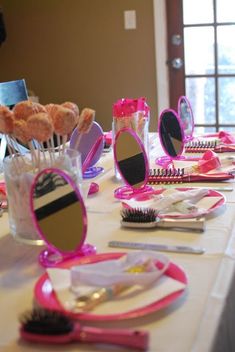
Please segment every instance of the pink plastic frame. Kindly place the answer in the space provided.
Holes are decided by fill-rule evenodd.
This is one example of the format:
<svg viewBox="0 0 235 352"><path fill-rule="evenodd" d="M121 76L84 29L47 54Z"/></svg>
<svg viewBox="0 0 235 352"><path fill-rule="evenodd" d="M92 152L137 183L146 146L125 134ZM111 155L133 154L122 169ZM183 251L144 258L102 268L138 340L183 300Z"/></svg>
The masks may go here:
<svg viewBox="0 0 235 352"><path fill-rule="evenodd" d="M194 125L194 118L192 108L190 103L187 97L185 96L180 96L178 100L178 115L182 122L182 125L184 130L185 142L189 141L193 139ZM190 124L191 128L190 129L190 133L188 134L186 134L187 129L184 128L183 123L183 119L181 117L181 105L182 101L185 101L189 110L191 118Z"/></svg>
<svg viewBox="0 0 235 352"><path fill-rule="evenodd" d="M56 168L48 168L39 172L34 179L30 192L30 205L31 213L34 225L38 234L46 244L48 248L42 251L39 256L39 261L41 265L47 267L54 266L68 259L75 257L80 257L86 255L94 254L96 251L94 246L87 244L83 244L86 238L87 228L87 218L85 206L82 197L78 188L75 183L69 175L64 171L60 169ZM79 245L72 251L63 251L59 249L49 242L43 233L38 223L34 210L34 203L33 199L34 191L36 184L41 175L47 173L56 173L62 177L74 190L80 203L82 209L83 231Z"/></svg>
<svg viewBox="0 0 235 352"><path fill-rule="evenodd" d="M145 148L141 140L137 134L132 129L128 128L123 128L118 131L118 132L115 137L113 149L114 155L114 159L117 169L121 176L123 181L124 181L125 185L124 187L121 187L115 190L114 194L116 198L121 199L128 199L132 197L134 195L141 193L150 192L152 191L152 187L148 186L147 184L149 173L149 164ZM119 137L123 132L126 132L130 134L136 141L140 147L142 154L143 152L145 167L145 177L143 185L139 188L138 189L134 188L131 184L129 184L119 167L119 165L117 159L116 145Z"/></svg>
<svg viewBox="0 0 235 352"><path fill-rule="evenodd" d="M159 138L162 148L164 151L166 155L161 157L156 160L156 164L157 164L165 168L166 168L171 164L172 160L178 160L185 159L185 158L182 154L184 150L185 138L184 131L181 120L180 119L177 113L172 109L165 109L161 112L158 123ZM160 127L163 119L166 113L172 113L175 117L179 125L180 131L181 129L182 140L182 144L179 152L177 156L171 156L168 152L164 145L160 131L161 130Z"/></svg>

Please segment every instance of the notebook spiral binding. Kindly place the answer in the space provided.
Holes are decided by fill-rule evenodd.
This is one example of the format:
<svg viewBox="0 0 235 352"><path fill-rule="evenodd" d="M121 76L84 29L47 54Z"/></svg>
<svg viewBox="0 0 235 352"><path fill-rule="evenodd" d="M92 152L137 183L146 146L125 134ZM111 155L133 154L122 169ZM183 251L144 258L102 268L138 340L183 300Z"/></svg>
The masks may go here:
<svg viewBox="0 0 235 352"><path fill-rule="evenodd" d="M199 173L189 174L185 174L185 172L184 168L172 169L159 168L157 169L150 169L147 183L151 185L156 184L177 184L186 182L211 181L223 181L231 179L235 178L233 177L235 176L231 173L223 172L212 174L205 174Z"/></svg>
<svg viewBox="0 0 235 352"><path fill-rule="evenodd" d="M216 141L191 141L185 144L185 152L201 152L199 151L205 152L206 150L210 150L215 151L218 146L218 142Z"/></svg>
<svg viewBox="0 0 235 352"><path fill-rule="evenodd" d="M235 152L235 145L233 144L226 144L220 143L217 141L191 141L185 144L185 152L192 153L203 153L209 150L213 150L212 151L217 153L230 152Z"/></svg>

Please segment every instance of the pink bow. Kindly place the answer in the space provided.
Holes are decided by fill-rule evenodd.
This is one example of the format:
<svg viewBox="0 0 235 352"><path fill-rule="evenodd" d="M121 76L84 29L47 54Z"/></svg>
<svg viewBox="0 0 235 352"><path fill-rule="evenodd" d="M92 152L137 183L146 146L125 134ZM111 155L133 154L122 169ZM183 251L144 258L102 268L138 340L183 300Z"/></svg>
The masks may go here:
<svg viewBox="0 0 235 352"><path fill-rule="evenodd" d="M217 155L217 154L210 150L209 150L205 152L202 157L198 162L198 168L200 173L206 173L211 170L219 168L221 165L219 158Z"/></svg>
<svg viewBox="0 0 235 352"><path fill-rule="evenodd" d="M235 144L235 138L229 133L224 131L220 131L218 136L221 141L226 144Z"/></svg>

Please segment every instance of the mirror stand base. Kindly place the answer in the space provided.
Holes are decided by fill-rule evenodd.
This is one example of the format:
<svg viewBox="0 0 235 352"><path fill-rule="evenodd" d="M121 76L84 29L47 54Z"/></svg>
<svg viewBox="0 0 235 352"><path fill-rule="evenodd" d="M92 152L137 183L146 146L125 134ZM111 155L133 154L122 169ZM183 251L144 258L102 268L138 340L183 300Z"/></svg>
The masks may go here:
<svg viewBox="0 0 235 352"><path fill-rule="evenodd" d="M114 196L115 198L120 200L124 199L128 199L135 198L137 195L139 199L141 196L142 195L144 199L146 195L149 195L154 193L154 191L152 187L148 185L143 186L145 187L140 188L135 190L135 189L129 186L124 186L117 188L114 192Z"/></svg>
<svg viewBox="0 0 235 352"><path fill-rule="evenodd" d="M41 266L45 267L46 268L50 267L54 267L65 262L65 261L70 260L76 257L77 258L91 255L96 254L96 248L92 245L88 244L84 244L81 249L70 255L67 254L64 256L59 253L54 251L50 249L44 249L39 255L38 260Z"/></svg>

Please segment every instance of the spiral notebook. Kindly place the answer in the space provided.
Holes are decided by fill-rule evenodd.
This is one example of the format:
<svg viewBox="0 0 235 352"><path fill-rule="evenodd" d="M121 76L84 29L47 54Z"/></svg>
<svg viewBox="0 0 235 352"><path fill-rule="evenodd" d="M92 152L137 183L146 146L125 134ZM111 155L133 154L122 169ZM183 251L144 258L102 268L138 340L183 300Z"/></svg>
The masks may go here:
<svg viewBox="0 0 235 352"><path fill-rule="evenodd" d="M208 150L211 150L217 153L230 152L235 152L235 145L233 144L222 144L217 142L219 141L215 140L211 140L207 141L203 140L199 140L195 141L191 141L185 144L185 152L190 153L203 153Z"/></svg>
<svg viewBox="0 0 235 352"><path fill-rule="evenodd" d="M209 182L213 181L215 182L220 181L224 181L229 180L234 178L234 175L228 172L219 172L211 174L201 173L195 173L185 174L184 169L185 168L171 169L157 168L159 169L150 169L150 170L147 183L150 184L168 184L192 182L198 182L202 181Z"/></svg>

